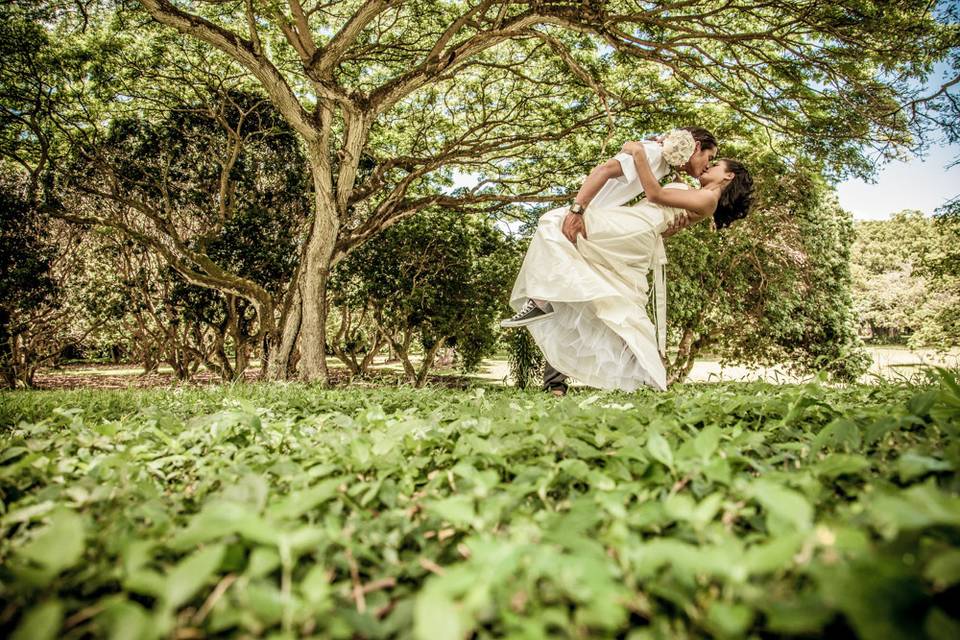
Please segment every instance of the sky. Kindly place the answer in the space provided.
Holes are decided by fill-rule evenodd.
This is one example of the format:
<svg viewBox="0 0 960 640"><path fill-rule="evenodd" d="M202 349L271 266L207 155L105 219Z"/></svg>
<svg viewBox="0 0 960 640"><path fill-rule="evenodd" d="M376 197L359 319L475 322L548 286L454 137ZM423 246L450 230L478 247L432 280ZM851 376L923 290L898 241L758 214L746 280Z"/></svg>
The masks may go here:
<svg viewBox="0 0 960 640"><path fill-rule="evenodd" d="M949 145L933 143L925 152L923 157L912 157L905 161L893 161L879 167L873 181L869 183L859 180L848 180L837 184L838 197L841 206L852 213L855 220L878 220L887 219L894 213L907 209L919 210L931 216L937 208L960 195L960 165L947 169L960 155L960 145ZM925 84L924 93L931 94L956 73L946 62L939 62L933 69Z"/></svg>
<svg viewBox="0 0 960 640"><path fill-rule="evenodd" d="M840 205L853 214L855 220L880 220L889 218L891 214L907 209L917 209L930 216L934 210L960 194L960 166L948 167L960 154L960 145L945 146L937 145L930 147L923 158L914 157L907 161L894 161L879 167L873 184L856 179L847 180L836 185Z"/></svg>

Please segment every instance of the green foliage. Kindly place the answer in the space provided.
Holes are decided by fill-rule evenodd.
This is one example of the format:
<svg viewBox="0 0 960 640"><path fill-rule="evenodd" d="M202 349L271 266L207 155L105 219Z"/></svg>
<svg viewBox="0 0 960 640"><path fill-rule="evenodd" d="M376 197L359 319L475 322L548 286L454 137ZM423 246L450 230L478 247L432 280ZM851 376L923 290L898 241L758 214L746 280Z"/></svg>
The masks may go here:
<svg viewBox="0 0 960 640"><path fill-rule="evenodd" d="M22 313L37 307L50 299L56 292L56 285L49 273L55 250L46 237L42 218L27 197L23 188L17 181L6 178L0 180L0 306L4 315L3 328L5 338L9 336L7 323L18 311Z"/></svg>
<svg viewBox="0 0 960 640"><path fill-rule="evenodd" d="M22 637L253 635L387 638L601 636L636 635L647 638L772 636L785 637L938 638L959 624L952 604L960 581L960 384L943 370L929 384L869 387L735 385L690 386L664 393L572 394L559 401L544 394L476 389L464 392L429 390L331 391L296 384L114 393L8 393L0 396L0 494L3 506L0 543L0 596L10 607L3 631Z"/></svg>
<svg viewBox="0 0 960 640"><path fill-rule="evenodd" d="M539 386L544 364L544 359L531 334L525 330L519 331L508 331L504 337L508 347L508 358L511 377L518 388L523 389L530 387L535 388Z"/></svg>
<svg viewBox="0 0 960 640"><path fill-rule="evenodd" d="M88 319L78 317L80 309L71 296L86 264L82 259L81 232L48 219L30 197L27 182L17 176L0 178L0 380L0 384L11 387L32 386L34 373L39 366L56 358L64 347L78 340Z"/></svg>
<svg viewBox="0 0 960 640"><path fill-rule="evenodd" d="M337 266L329 286L333 304L356 308L370 307L372 320L378 330L387 336L399 356L406 361L414 337L426 353L439 344L455 348L465 370L471 370L495 350L497 337L494 326L506 304L516 267L521 257L513 240L485 219L448 212L427 212L397 224L366 244Z"/></svg>
<svg viewBox="0 0 960 640"><path fill-rule="evenodd" d="M160 118L120 117L112 120L101 147L76 163L74 180L113 180L123 196L156 209L153 213L177 228L170 234L201 256L200 260L180 259L188 269L202 271L201 257L209 257L221 270L251 280L279 297L293 272L298 258L299 230L310 207L303 171L304 158L293 133L270 104L257 95L237 90L210 89L196 102L179 101L166 108ZM94 206L111 207L110 197L90 193ZM151 222L149 210L144 223Z"/></svg>
<svg viewBox="0 0 960 640"><path fill-rule="evenodd" d="M840 379L853 379L865 371L869 363L857 334L850 293L851 281L849 262L853 233L851 215L841 210L821 178L808 166L787 167L782 158L767 151L723 146L722 154L742 159L756 172L756 203L749 217L716 234L705 223L668 239L668 327L680 349L671 363L673 375L681 379L689 370L696 355L706 348L726 360L759 365L783 363L800 372L826 371Z"/></svg>
<svg viewBox="0 0 960 640"><path fill-rule="evenodd" d="M890 220L858 222L855 227L856 237L851 258L856 309L864 331L869 337L886 341L906 341L912 346L931 346L945 348L956 344L957 331L955 310L960 304L960 280L955 269L953 256L960 234L947 209L938 220L931 219L916 211L904 211L893 216Z"/></svg>

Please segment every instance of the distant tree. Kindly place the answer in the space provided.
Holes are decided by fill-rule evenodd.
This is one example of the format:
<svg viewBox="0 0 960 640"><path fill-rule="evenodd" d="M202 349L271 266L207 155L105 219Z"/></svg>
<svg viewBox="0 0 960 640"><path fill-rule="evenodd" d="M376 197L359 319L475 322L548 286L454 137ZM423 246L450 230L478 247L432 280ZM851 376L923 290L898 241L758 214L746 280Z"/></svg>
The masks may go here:
<svg viewBox="0 0 960 640"><path fill-rule="evenodd" d="M33 372L38 363L24 343L24 335L29 329L30 318L52 300L56 294L56 285L50 273L56 250L45 238L36 213L24 190L5 180L0 183L0 370L5 384L10 387L32 384Z"/></svg>
<svg viewBox="0 0 960 640"><path fill-rule="evenodd" d="M98 327L100 319L88 313L80 293L90 263L85 230L59 221L50 221L40 212L31 197L30 186L17 177L0 176L0 373L4 385L11 387L33 387L35 373L42 365L55 363L66 348L79 348L88 335Z"/></svg>
<svg viewBox="0 0 960 640"><path fill-rule="evenodd" d="M696 356L707 349L726 360L755 365L783 363L798 371L826 370L842 379L854 378L866 369L867 359L857 334L850 293L851 282L849 258L853 237L851 216L840 209L824 182L809 168L791 168L773 154L753 154L747 149L732 155L746 158L761 177L756 184L757 203L751 216L718 233L705 224L680 233L667 240L668 270L668 328L678 346L669 359L669 378L674 381L683 380L693 367Z"/></svg>
<svg viewBox="0 0 960 640"><path fill-rule="evenodd" d="M487 221L449 212L428 212L398 224L359 249L337 267L330 284L331 303L344 313L366 313L375 329L372 333L389 344L402 363L408 380L419 387L425 382L441 347L455 347L463 370L471 370L495 350L497 337L495 326L506 303L520 256L515 242ZM422 359L417 366L412 356L420 352ZM337 331L332 339L351 338ZM346 347L336 347L333 352L346 351ZM372 349L379 343L374 336Z"/></svg>
<svg viewBox="0 0 960 640"><path fill-rule="evenodd" d="M856 222L856 239L850 264L854 275L854 298L859 319L869 337L883 341L902 341L914 346L950 346L957 342L951 329L950 310L960 304L957 274L951 273L951 257L958 238L947 214L938 222L917 211L908 210L896 214L889 220Z"/></svg>
<svg viewBox="0 0 960 640"><path fill-rule="evenodd" d="M264 367L278 341L277 323L291 304L287 285L295 271L301 228L306 217L305 185L301 182L303 158L295 140L266 100L234 90L211 90L208 102L181 103L162 110L158 118L115 118L97 145L78 148L79 156L65 176L65 204L56 214L69 221L110 228L157 254L188 284L209 289L210 293L178 291L198 301L197 317L215 325L225 323L216 340L222 343L225 334L233 335L236 360L228 368L221 354L215 367L229 377L240 376L245 368L251 346L263 347ZM254 314L254 324L244 321L248 310Z"/></svg>
<svg viewBox="0 0 960 640"><path fill-rule="evenodd" d="M932 296L934 300L928 315L930 321L924 324L917 336L918 341L943 347L950 347L960 345L960 197L957 197L936 211L934 226L937 232L939 241L936 248L927 258L921 266L923 274L929 278Z"/></svg>

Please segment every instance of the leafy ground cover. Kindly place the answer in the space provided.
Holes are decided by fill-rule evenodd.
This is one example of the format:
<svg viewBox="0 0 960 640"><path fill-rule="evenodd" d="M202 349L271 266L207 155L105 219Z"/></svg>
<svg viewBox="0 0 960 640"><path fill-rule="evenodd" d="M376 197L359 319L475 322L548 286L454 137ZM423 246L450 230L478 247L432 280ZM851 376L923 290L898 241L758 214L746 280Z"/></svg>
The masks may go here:
<svg viewBox="0 0 960 640"><path fill-rule="evenodd" d="M750 384L688 385L663 394L574 393L564 399L497 388L321 390L294 384L127 391L16 392L0 395L0 602L0 633L18 638L287 637L359 638L614 637L641 638L819 636L877 638L960 638L960 387L949 373L927 385L830 386Z"/></svg>

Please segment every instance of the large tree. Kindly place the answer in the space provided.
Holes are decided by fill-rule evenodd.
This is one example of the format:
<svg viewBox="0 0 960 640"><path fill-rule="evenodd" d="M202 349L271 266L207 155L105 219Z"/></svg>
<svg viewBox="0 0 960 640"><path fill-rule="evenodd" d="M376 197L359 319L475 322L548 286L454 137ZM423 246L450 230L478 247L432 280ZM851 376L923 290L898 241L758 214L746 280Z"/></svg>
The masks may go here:
<svg viewBox="0 0 960 640"><path fill-rule="evenodd" d="M448 1L258 2L140 0L143 7L157 21L225 53L253 76L303 141L313 183L314 213L295 282L296 301L283 329L283 345L274 358L273 377L283 377L294 341L299 338L301 375L308 379L326 379L324 351L325 289L331 267L366 240L404 217L437 205L453 210L499 207L513 202L563 202L570 179L601 159L600 142L615 130L657 129L677 120L732 121L743 130L761 129L780 154L808 154L833 171L867 171L865 144L887 151L911 142L911 119L929 105L910 88L958 43L951 16L930 10L930 2L793 1L659 2ZM453 193L447 188L453 170L479 174L481 187Z"/></svg>
<svg viewBox="0 0 960 640"><path fill-rule="evenodd" d="M296 255L308 206L302 168L304 160L294 137L268 101L257 95L222 86L193 87L192 100L174 99L149 113L115 116L96 138L77 146L77 160L61 172L65 203L56 214L71 221L110 227L156 253L186 281L225 296L232 308L239 304L254 309L257 327L254 342L275 345L278 340L277 322L289 308L288 282L296 266ZM247 349L237 344L238 353Z"/></svg>

